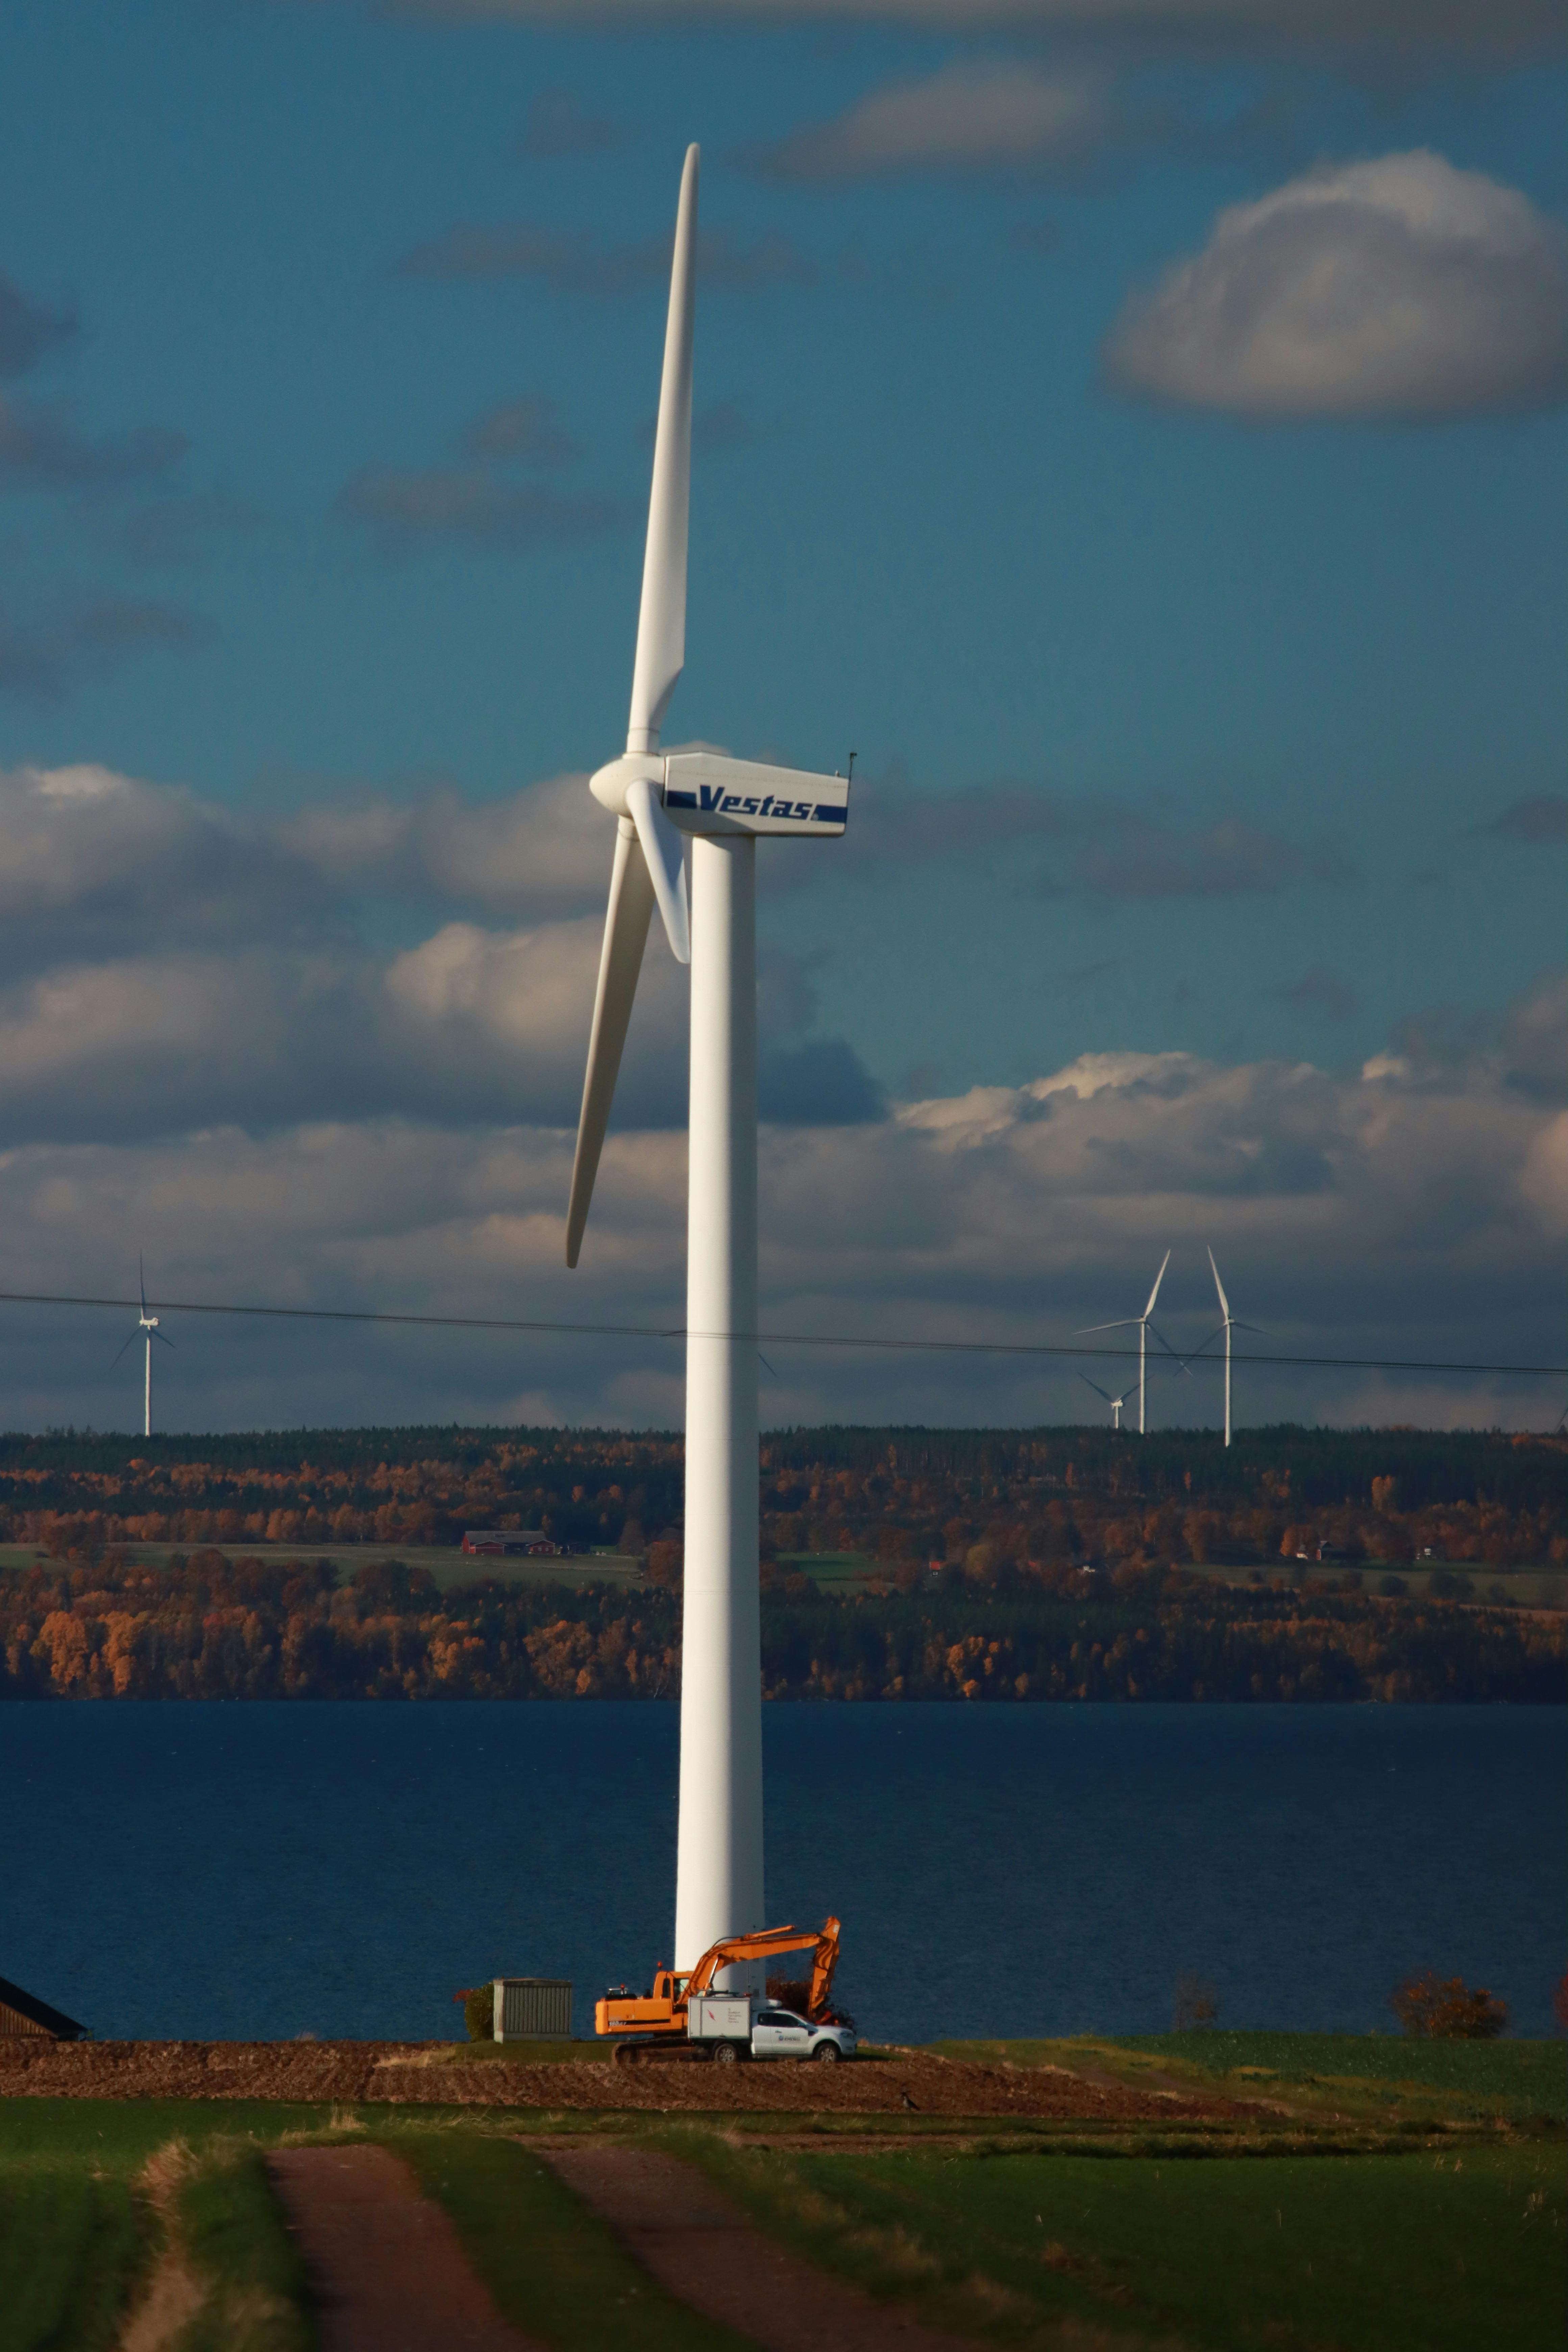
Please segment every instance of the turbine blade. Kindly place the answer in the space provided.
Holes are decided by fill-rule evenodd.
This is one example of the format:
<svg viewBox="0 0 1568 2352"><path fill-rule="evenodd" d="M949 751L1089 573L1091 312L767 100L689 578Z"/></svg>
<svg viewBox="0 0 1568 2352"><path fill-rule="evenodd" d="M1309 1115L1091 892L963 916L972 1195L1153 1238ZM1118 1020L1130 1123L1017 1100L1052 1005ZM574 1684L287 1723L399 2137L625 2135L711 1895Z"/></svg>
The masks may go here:
<svg viewBox="0 0 1568 2352"><path fill-rule="evenodd" d="M1168 1249L1156 1277L1142 1318L1135 1319L1147 1320L1152 1313L1164 1273L1170 1262L1171 1253Z"/></svg>
<svg viewBox="0 0 1568 2352"><path fill-rule="evenodd" d="M150 1333L152 1337L171 1349L174 1348L174 1343L159 1328L155 1328Z"/></svg>
<svg viewBox="0 0 1568 2352"><path fill-rule="evenodd" d="M1163 1333L1145 1317L1144 1320L1149 1330L1165 1350L1166 1354L1184 1363L1187 1360L1181 1356L1171 1345Z"/></svg>
<svg viewBox="0 0 1568 2352"><path fill-rule="evenodd" d="M115 1369L129 1347L140 1337L140 1328L130 1334L111 1361L110 1370Z"/></svg>
<svg viewBox="0 0 1568 2352"><path fill-rule="evenodd" d="M139 1251L139 1291L142 1314L145 1316L146 1307L144 1281L144 1265L142 1254Z"/></svg>
<svg viewBox="0 0 1568 2352"><path fill-rule="evenodd" d="M1098 1383L1080 1372L1079 1377L1097 1393L1110 1402L1117 1402L1110 1397L1110 1393L1102 1389Z"/></svg>
<svg viewBox="0 0 1568 2352"><path fill-rule="evenodd" d="M1266 1327L1256 1327L1231 1318L1230 1328L1246 1331L1258 1336L1268 1336Z"/></svg>
<svg viewBox="0 0 1568 2352"><path fill-rule="evenodd" d="M627 751L655 751L667 708L684 665L692 384L693 273L700 151L694 144L687 152L679 202L659 407L656 436L645 566L627 737Z"/></svg>
<svg viewBox="0 0 1568 2352"><path fill-rule="evenodd" d="M690 960L689 915L682 839L662 807L652 784L645 779L636 779L626 788L626 798L670 946L677 961L688 965Z"/></svg>
<svg viewBox="0 0 1568 2352"><path fill-rule="evenodd" d="M576 1266L629 1022L654 902L654 887L632 823L622 819L618 829L592 1025L567 1217L566 1265Z"/></svg>
<svg viewBox="0 0 1568 2352"><path fill-rule="evenodd" d="M1133 1328L1141 1318L1121 1318L1116 1321L1095 1327L1080 1327L1072 1336L1087 1336L1124 1328Z"/></svg>
<svg viewBox="0 0 1568 2352"><path fill-rule="evenodd" d="M1227 1299L1219 1276L1212 1247L1207 1251L1223 1314L1228 1323L1232 1319Z"/></svg>

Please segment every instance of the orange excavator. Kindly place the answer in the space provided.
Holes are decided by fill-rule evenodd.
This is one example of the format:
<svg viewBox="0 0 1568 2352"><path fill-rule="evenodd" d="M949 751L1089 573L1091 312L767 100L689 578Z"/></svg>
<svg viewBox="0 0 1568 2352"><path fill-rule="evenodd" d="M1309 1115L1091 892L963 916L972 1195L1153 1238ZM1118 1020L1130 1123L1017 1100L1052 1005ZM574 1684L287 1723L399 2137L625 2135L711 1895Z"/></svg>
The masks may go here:
<svg viewBox="0 0 1568 2352"><path fill-rule="evenodd" d="M718 1971L732 1964L809 1949L813 1956L805 2015L813 2022L831 2021L828 1996L839 1953L840 1922L831 1916L818 1931L786 1926L721 1939L704 1953L689 1972L662 1967L656 1973L649 1994L632 1996L624 1986L611 1990L595 2006L596 2034L686 2037L689 2002L710 1992Z"/></svg>

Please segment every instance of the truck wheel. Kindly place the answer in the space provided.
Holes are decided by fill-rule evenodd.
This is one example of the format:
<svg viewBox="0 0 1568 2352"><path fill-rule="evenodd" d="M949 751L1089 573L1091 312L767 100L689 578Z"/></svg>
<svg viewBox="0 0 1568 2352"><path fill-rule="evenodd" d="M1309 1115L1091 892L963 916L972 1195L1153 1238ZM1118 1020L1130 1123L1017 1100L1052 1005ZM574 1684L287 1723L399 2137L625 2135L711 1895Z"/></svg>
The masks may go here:
<svg viewBox="0 0 1568 2352"><path fill-rule="evenodd" d="M815 2062L833 2063L839 2061L842 2053L837 2044L831 2041L823 2041L812 2054Z"/></svg>
<svg viewBox="0 0 1568 2352"><path fill-rule="evenodd" d="M634 2045L618 2045L616 2052L616 2062L617 2065L625 2067L634 2066L637 2062L638 2053Z"/></svg>
<svg viewBox="0 0 1568 2352"><path fill-rule="evenodd" d="M719 2042L712 2051L712 2063L731 2065L738 2062L739 2053L736 2044L727 2042Z"/></svg>

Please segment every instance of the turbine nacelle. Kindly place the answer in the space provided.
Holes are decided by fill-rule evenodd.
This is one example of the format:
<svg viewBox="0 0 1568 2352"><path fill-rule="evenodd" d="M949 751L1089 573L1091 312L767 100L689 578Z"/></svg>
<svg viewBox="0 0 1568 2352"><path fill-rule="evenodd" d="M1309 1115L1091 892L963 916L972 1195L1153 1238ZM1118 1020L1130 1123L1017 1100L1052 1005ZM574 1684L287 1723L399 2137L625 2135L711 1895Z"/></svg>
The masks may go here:
<svg viewBox="0 0 1568 2352"><path fill-rule="evenodd" d="M745 835L766 837L829 838L842 835L847 825L849 783L846 776L798 771L701 751L666 753L629 751L598 770L589 780L592 794L612 814L637 822L631 796L634 786L646 785L653 791L673 826L685 835L710 836Z"/></svg>

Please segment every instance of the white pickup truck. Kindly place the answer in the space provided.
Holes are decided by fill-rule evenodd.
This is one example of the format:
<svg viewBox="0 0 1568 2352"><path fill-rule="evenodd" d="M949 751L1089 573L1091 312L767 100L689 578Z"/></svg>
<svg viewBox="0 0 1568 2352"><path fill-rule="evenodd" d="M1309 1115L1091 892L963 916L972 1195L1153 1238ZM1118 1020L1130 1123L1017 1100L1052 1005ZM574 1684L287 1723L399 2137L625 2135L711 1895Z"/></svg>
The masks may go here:
<svg viewBox="0 0 1568 2352"><path fill-rule="evenodd" d="M715 2063L733 2063L742 2058L795 2058L830 2063L854 2056L858 2040L852 2026L835 2023L815 2023L771 2001L742 1994L713 1993L692 1998L687 2009L687 2031L689 2042L706 2045Z"/></svg>

